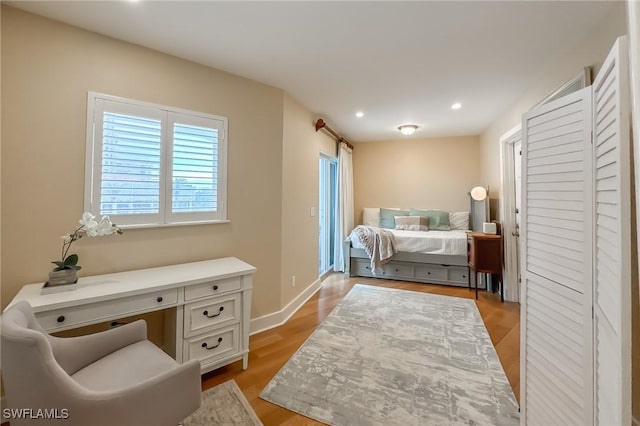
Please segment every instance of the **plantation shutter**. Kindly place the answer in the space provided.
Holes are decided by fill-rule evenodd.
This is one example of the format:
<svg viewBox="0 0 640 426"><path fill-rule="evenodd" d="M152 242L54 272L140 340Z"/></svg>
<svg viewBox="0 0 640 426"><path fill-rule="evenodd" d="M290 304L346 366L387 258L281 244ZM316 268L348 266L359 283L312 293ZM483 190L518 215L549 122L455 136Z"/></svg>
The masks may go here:
<svg viewBox="0 0 640 426"><path fill-rule="evenodd" d="M218 160L226 156L223 146L224 130L225 121L176 113L168 113L170 132L173 142L170 147L168 167L172 173L168 173L167 192L167 198L170 204L168 215L170 221L179 222L186 220L204 220L221 218L225 207L222 202L225 189L223 163Z"/></svg>
<svg viewBox="0 0 640 426"><path fill-rule="evenodd" d="M592 423L592 328L591 324L592 280L592 160L590 140L591 126L591 87L582 90L534 109L523 116L522 204L521 243L522 308L521 335L521 415L526 425L587 425Z"/></svg>
<svg viewBox="0 0 640 426"><path fill-rule="evenodd" d="M142 220L152 223L160 222L162 206L162 193L164 186L161 178L162 160L162 114L159 110L108 100L96 99L94 123L95 141L93 152L88 152L92 156L87 166L93 165L92 173L95 177L90 188L93 192L89 198L92 204L89 210L96 214L117 216L117 224L124 225Z"/></svg>
<svg viewBox="0 0 640 426"><path fill-rule="evenodd" d="M595 399L594 404L596 425L626 425L631 423L631 298L630 157L629 88L626 37L617 41L602 67L593 85L594 125L595 207L594 306L594 347Z"/></svg>

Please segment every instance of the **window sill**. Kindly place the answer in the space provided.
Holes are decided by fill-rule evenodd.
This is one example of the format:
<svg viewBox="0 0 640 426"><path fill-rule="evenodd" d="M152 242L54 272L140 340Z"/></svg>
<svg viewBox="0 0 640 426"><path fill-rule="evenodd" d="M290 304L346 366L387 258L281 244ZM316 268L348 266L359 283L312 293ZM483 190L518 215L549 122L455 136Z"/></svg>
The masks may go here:
<svg viewBox="0 0 640 426"><path fill-rule="evenodd" d="M172 227L187 226L205 225L220 224L231 223L231 220L207 220L205 221L177 222L173 223L168 223L140 224L118 225L122 230L137 229L162 228Z"/></svg>

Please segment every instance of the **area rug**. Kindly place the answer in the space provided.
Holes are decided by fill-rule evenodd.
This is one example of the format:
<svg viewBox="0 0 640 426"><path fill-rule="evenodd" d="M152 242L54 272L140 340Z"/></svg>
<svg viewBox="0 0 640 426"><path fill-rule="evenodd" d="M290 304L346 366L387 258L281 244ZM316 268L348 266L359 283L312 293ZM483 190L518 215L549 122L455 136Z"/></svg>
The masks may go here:
<svg viewBox="0 0 640 426"><path fill-rule="evenodd" d="M261 426L263 425L253 410L240 389L234 380L230 380L206 391L202 393L202 404L199 409L181 423L185 426Z"/></svg>
<svg viewBox="0 0 640 426"><path fill-rule="evenodd" d="M474 301L466 299L357 284L270 382L259 396L263 399L318 421L332 425L519 425L519 416L517 403Z"/></svg>

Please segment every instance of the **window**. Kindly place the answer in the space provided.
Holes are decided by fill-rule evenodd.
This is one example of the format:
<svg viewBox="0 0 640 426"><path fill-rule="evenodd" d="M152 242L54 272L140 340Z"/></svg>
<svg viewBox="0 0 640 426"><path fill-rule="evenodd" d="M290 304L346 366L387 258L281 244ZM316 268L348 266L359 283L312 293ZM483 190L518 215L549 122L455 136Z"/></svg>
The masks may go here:
<svg viewBox="0 0 640 426"><path fill-rule="evenodd" d="M226 144L227 118L89 92L88 101L86 178L85 185L85 209L96 215L108 215L119 225L155 226L204 222L226 221Z"/></svg>

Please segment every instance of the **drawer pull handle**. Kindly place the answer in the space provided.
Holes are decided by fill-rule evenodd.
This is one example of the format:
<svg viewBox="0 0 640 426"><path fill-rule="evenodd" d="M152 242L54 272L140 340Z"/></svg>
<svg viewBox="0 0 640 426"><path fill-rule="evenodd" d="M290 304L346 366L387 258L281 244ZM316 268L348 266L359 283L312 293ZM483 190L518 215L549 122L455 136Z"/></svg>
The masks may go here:
<svg viewBox="0 0 640 426"><path fill-rule="evenodd" d="M462 278L466 278L466 275L462 275Z"/></svg>
<svg viewBox="0 0 640 426"><path fill-rule="evenodd" d="M215 346L209 347L208 348L208 344L206 342L201 345L202 347L208 350L210 350L218 348L221 344L223 340L222 336L221 338L220 336L217 341L218 342Z"/></svg>
<svg viewBox="0 0 640 426"><path fill-rule="evenodd" d="M158 304L159 303L163 302L163 297L158 297L157 300Z"/></svg>
<svg viewBox="0 0 640 426"><path fill-rule="evenodd" d="M399 268L398 270L396 267L395 272L399 272Z"/></svg>
<svg viewBox="0 0 640 426"><path fill-rule="evenodd" d="M208 311L206 309L203 313L203 315L207 316L209 318L214 318L220 316L221 314L224 310L224 306L221 306L218 313L213 315L209 315Z"/></svg>
<svg viewBox="0 0 640 426"><path fill-rule="evenodd" d="M217 291L219 287L217 286L219 285L215 285L212 287L214 291Z"/></svg>
<svg viewBox="0 0 640 426"><path fill-rule="evenodd" d="M431 272L427 272L428 275L431 275Z"/></svg>
<svg viewBox="0 0 640 426"><path fill-rule="evenodd" d="M58 317L57 320L58 323L61 323L65 321L65 317L66 316L62 315Z"/></svg>

